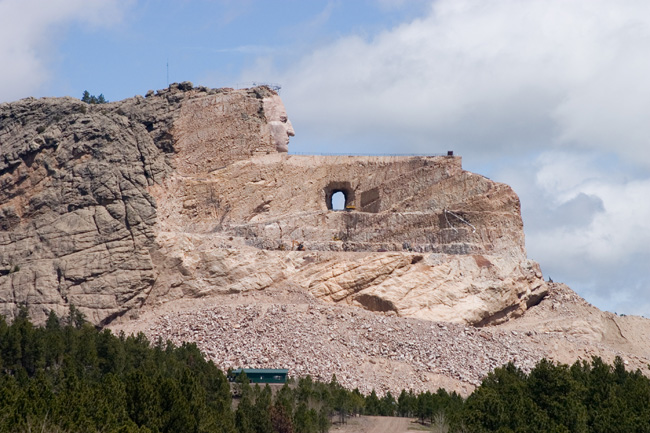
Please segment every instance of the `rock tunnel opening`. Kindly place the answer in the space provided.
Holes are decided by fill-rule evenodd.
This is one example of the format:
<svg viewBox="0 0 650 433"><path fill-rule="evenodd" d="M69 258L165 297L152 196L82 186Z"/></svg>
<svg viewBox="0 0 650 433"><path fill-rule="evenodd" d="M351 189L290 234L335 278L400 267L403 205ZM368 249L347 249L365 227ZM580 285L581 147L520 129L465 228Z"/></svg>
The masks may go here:
<svg viewBox="0 0 650 433"><path fill-rule="evenodd" d="M354 192L349 182L331 182L324 190L327 209L337 211L354 209Z"/></svg>

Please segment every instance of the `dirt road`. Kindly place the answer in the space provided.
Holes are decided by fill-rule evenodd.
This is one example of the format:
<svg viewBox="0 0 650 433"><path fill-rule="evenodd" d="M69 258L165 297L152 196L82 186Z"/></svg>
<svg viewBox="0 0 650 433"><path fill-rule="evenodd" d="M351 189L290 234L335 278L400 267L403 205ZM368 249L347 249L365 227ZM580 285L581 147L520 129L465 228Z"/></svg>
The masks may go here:
<svg viewBox="0 0 650 433"><path fill-rule="evenodd" d="M413 433L408 430L411 420L408 418L394 417L362 416L364 417L351 418L346 425L342 426L334 425L329 432L336 433Z"/></svg>

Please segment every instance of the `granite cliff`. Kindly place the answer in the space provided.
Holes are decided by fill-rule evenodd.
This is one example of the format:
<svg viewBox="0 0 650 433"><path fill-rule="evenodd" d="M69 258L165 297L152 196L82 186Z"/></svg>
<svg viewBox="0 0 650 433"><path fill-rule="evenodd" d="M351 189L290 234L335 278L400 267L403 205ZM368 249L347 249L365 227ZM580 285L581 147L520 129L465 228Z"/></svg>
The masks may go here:
<svg viewBox="0 0 650 433"><path fill-rule="evenodd" d="M10 317L24 304L38 323L52 310L63 316L73 304L94 323L127 332L144 332L148 337L195 342L220 367L290 368L290 375L309 375L326 381L335 373L342 384L367 391L434 390L441 386L468 394L491 369L510 361L527 371L542 357L562 362L621 356L628 367L646 372L650 361L650 320L599 311L562 284L544 282L538 265L526 257L519 200L510 187L463 170L460 157L451 155L419 157L301 156L286 153L293 130L278 94L266 87L240 90L204 88L185 83L109 104L90 105L73 98L30 98L0 105L0 313ZM343 192L346 210L333 210L333 194Z"/></svg>
<svg viewBox="0 0 650 433"><path fill-rule="evenodd" d="M72 303L96 324L106 324L117 318L135 316L141 308L182 299L265 290L300 290L326 302L350 305L390 315L480 325L500 323L519 316L545 296L548 289L537 264L527 259L518 198L510 187L463 170L459 156L396 157L300 156L287 154L289 137L294 133L278 94L266 87L241 90L202 88L183 82L157 92L107 104L90 105L73 98L26 99L0 105L0 312L10 316L24 303L38 322L52 309L62 315ZM347 210L332 210L332 195L343 192Z"/></svg>

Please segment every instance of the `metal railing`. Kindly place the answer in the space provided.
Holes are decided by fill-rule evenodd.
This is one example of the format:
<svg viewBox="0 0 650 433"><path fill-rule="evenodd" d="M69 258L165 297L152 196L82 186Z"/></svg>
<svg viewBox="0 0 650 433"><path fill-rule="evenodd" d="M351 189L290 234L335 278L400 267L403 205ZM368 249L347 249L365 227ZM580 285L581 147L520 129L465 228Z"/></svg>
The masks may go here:
<svg viewBox="0 0 650 433"><path fill-rule="evenodd" d="M379 157L430 157L453 156L457 155L450 155L446 153L397 153L393 154L365 153L347 153L325 152L293 152L291 151L287 154L291 155L304 156L356 156Z"/></svg>
<svg viewBox="0 0 650 433"><path fill-rule="evenodd" d="M260 82L238 82L235 86L236 89L253 88L253 87L264 86L268 87L272 90L279 94L282 88L281 84L276 83Z"/></svg>

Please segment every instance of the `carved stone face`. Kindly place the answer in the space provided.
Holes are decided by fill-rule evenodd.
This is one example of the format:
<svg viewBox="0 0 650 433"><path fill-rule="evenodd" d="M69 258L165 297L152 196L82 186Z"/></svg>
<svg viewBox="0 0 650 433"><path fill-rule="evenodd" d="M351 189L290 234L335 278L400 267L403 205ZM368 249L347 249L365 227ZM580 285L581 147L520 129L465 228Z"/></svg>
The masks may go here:
<svg viewBox="0 0 650 433"><path fill-rule="evenodd" d="M263 99L263 106L270 130L272 141L278 152L288 152L288 148L289 138L295 135L292 125L287 116L286 110L279 95L274 95Z"/></svg>

